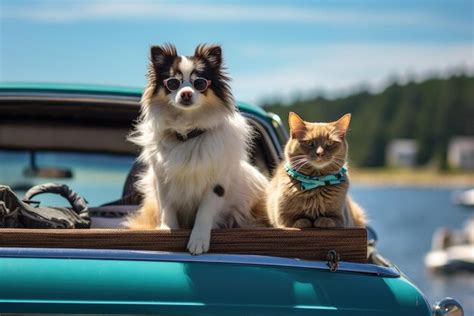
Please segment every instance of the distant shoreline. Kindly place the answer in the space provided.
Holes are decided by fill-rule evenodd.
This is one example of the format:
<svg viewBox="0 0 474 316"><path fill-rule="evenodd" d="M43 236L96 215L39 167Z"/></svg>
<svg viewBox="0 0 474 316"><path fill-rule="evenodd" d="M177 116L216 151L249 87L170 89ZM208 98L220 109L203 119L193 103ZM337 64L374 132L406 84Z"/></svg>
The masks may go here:
<svg viewBox="0 0 474 316"><path fill-rule="evenodd" d="M375 168L358 168L354 167L350 169L350 179L352 184L363 185L397 186L417 186L440 187L474 187L474 171L456 172L441 172L430 169L397 169Z"/></svg>

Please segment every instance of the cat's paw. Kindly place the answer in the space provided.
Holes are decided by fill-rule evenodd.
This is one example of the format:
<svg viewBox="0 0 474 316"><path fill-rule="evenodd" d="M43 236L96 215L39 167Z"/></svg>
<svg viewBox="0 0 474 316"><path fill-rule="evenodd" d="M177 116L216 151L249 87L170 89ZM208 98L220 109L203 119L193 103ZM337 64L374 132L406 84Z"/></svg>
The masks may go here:
<svg viewBox="0 0 474 316"><path fill-rule="evenodd" d="M187 246L188 251L193 255L198 255L203 253L208 252L210 245L210 235L200 234L195 234L191 233L190 239Z"/></svg>
<svg viewBox="0 0 474 316"><path fill-rule="evenodd" d="M313 224L311 220L307 218L299 218L293 223L292 227L299 228L309 228L313 227Z"/></svg>
<svg viewBox="0 0 474 316"><path fill-rule="evenodd" d="M314 227L323 228L332 228L337 226L335 221L333 219L326 217L318 217L313 223Z"/></svg>

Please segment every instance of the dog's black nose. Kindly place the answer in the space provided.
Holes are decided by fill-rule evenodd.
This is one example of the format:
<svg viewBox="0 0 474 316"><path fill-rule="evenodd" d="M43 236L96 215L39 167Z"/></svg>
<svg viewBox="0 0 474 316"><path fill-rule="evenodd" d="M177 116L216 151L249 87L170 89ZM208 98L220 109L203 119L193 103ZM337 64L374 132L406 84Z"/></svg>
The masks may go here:
<svg viewBox="0 0 474 316"><path fill-rule="evenodd" d="M185 91L181 92L181 97L182 101L184 101L186 103L190 102L192 98L192 92L190 91Z"/></svg>

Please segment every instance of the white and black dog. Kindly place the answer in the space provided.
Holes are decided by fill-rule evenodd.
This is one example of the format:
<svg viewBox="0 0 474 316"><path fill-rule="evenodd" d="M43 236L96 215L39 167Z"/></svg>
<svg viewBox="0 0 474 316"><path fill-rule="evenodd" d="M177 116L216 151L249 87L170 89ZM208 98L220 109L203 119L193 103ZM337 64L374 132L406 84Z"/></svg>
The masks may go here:
<svg viewBox="0 0 474 316"><path fill-rule="evenodd" d="M174 46L168 45L151 47L151 62L149 66L148 83L141 100L142 109L140 121L130 139L143 148L140 158L148 167L139 182L139 190L144 194L144 202L137 214L129 219L127 224L130 229L166 229L193 228L187 248L193 254L200 254L208 251L210 244L210 231L214 228L248 227L266 225L265 204L265 191L268 181L259 171L248 163L248 148L251 135L251 129L242 115L237 111L223 64L221 47L216 45L198 45L193 56L179 56Z"/></svg>

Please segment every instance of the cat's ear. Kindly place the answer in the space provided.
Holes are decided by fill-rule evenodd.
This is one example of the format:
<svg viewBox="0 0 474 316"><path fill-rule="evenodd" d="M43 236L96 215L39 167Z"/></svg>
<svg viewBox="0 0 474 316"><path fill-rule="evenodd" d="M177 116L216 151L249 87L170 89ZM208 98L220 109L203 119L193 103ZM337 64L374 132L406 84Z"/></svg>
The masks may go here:
<svg viewBox="0 0 474 316"><path fill-rule="evenodd" d="M304 121L295 113L290 111L289 115L289 119L288 120L290 129L291 137L296 139L300 139L303 138L306 133L307 129L307 128Z"/></svg>
<svg viewBox="0 0 474 316"><path fill-rule="evenodd" d="M347 113L338 120L334 122L333 123L339 135L343 138L344 138L348 129L350 122L351 118L351 114L349 113Z"/></svg>

